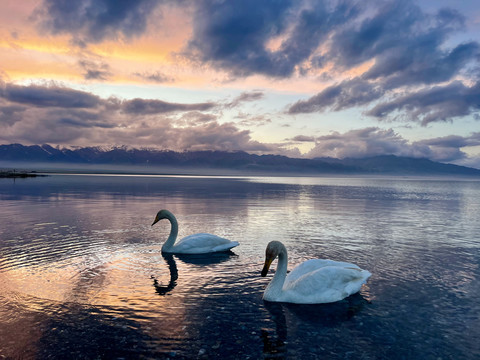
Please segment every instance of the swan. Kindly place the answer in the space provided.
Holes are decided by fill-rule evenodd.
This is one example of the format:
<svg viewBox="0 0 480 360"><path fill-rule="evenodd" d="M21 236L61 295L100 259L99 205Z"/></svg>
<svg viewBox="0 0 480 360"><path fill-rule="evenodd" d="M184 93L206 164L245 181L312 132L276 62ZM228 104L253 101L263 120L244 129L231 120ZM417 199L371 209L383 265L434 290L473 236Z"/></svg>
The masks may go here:
<svg viewBox="0 0 480 360"><path fill-rule="evenodd" d="M371 275L369 271L360 269L357 265L349 263L323 259L310 259L298 265L287 275L287 263L288 259L286 247L280 241L271 241L267 246L265 264L262 271L261 276L265 277L273 260L278 256L278 262L277 269L273 278L268 285L264 292L263 299L268 301L277 302L284 302L302 304L310 304L329 303L339 301L359 291L361 287Z"/></svg>
<svg viewBox="0 0 480 360"><path fill-rule="evenodd" d="M176 244L175 243L178 233L178 223L174 215L170 211L163 209L158 212L152 224L152 226L162 219L168 219L171 224L171 230L167 241L162 245L162 253L185 254L202 254L227 251L240 244L238 242L229 240L215 235L204 233L199 233L190 235L183 238Z"/></svg>

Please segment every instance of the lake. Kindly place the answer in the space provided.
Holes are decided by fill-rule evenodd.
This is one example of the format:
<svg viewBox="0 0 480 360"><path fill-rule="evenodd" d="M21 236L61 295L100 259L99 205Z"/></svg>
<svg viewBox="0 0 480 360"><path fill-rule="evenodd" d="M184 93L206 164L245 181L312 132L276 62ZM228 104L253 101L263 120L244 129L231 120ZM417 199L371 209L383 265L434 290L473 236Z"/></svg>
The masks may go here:
<svg viewBox="0 0 480 360"><path fill-rule="evenodd" d="M134 359L138 358L307 359L479 359L480 352L480 181L464 179L290 177L222 177L80 175L57 175L25 179L0 179L0 357L15 359ZM302 305L263 302L262 295L276 268L277 260L265 279L260 276L267 243L273 240L283 241L289 253L289 269L310 258L325 258L353 262L373 274L360 293L334 304ZM156 212L163 208L171 210L179 221L179 237L198 232L209 232L241 243L231 253L208 256L162 256L160 249L171 228L165 219L151 227Z"/></svg>

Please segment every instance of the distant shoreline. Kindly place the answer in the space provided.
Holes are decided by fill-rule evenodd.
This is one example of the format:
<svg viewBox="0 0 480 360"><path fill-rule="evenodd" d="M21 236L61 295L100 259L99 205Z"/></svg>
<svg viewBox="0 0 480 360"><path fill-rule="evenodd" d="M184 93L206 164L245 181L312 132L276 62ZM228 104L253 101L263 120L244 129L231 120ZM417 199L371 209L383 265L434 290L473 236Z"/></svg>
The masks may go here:
<svg viewBox="0 0 480 360"><path fill-rule="evenodd" d="M377 174L358 173L348 174L340 174L330 173L324 174L259 172L251 173L214 171L181 171L181 169L174 169L177 171L149 172L129 171L125 169L111 169L106 171L99 169L76 169L72 168L68 169L59 169L13 170L8 170L0 168L0 178L27 178L57 176L115 176L163 177L210 178L230 178L234 179L249 178L293 178L300 177L305 178L342 179L346 178L369 179L400 180L438 180L442 181L449 180L480 181L478 176L459 174Z"/></svg>
<svg viewBox="0 0 480 360"><path fill-rule="evenodd" d="M0 170L0 178L27 178L32 177L47 176L49 175L43 174L39 174L35 171L27 171L7 170Z"/></svg>

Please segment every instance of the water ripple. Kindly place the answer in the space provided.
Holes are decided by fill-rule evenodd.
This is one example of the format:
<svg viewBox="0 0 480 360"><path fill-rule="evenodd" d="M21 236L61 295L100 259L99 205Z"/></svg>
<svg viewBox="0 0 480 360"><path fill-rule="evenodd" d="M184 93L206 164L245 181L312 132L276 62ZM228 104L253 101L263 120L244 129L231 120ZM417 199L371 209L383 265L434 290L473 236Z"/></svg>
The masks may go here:
<svg viewBox="0 0 480 360"><path fill-rule="evenodd" d="M2 205L0 253L0 355L10 358L196 358L199 354L212 358L265 358L279 356L291 358L426 358L452 358L473 359L480 356L478 345L473 339L478 337L478 305L480 272L478 230L480 207L480 190L475 183L434 182L355 179L284 178L280 179L235 179L142 178L138 179L54 177L11 189L0 183ZM289 270L304 260L317 257L351 261L372 272L372 277L359 294L335 304L301 306L264 303L261 295L273 274L260 278L266 244L272 240L283 241L289 252ZM199 231L211 232L241 242L233 253L210 256L161 256L161 245L168 235L169 225L150 227L154 213L163 207L171 209L180 218L180 236Z"/></svg>

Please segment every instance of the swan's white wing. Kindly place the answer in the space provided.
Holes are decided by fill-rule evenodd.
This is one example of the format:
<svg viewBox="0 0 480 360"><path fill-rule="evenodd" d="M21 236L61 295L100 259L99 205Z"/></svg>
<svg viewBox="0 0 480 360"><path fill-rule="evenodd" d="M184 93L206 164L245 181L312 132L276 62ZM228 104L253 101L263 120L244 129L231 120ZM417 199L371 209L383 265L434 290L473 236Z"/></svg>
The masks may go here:
<svg viewBox="0 0 480 360"><path fill-rule="evenodd" d="M334 262L330 265L324 261L330 262L330 260L319 260L322 262L314 261L316 262L308 261L303 263L288 275L283 288L282 297L282 301L298 303L326 303L338 301L346 297L359 291L361 287L366 281L371 274L367 271L361 269L357 266L353 264L347 263L348 267L341 266L342 262ZM312 272L306 270L316 267Z"/></svg>
<svg viewBox="0 0 480 360"><path fill-rule="evenodd" d="M286 281L294 281L305 274L310 273L323 267L329 266L334 267L352 268L361 269L356 265L351 263L345 262L336 261L327 259L310 259L296 266L288 275Z"/></svg>
<svg viewBox="0 0 480 360"><path fill-rule="evenodd" d="M189 254L198 254L215 252L226 251L236 246L238 246L238 242L232 241L212 234L204 233L200 233L187 236L177 242L171 250L171 252Z"/></svg>

